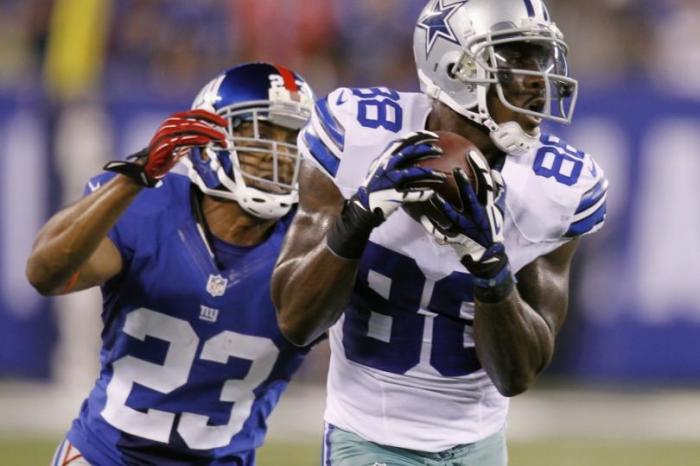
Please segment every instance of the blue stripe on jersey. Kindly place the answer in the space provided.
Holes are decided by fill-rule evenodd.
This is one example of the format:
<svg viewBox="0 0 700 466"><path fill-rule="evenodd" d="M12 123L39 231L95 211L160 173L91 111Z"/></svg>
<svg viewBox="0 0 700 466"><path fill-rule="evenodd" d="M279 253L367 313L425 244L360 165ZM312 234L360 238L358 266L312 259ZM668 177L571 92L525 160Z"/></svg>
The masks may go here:
<svg viewBox="0 0 700 466"><path fill-rule="evenodd" d="M345 131L342 125L339 123L330 110L327 96L325 98L318 100L316 104L315 109L322 127L325 132L341 152L344 148L344 137Z"/></svg>
<svg viewBox="0 0 700 466"><path fill-rule="evenodd" d="M543 10L543 14L545 21L549 21L550 19L548 10L546 6L543 1L542 6Z"/></svg>
<svg viewBox="0 0 700 466"><path fill-rule="evenodd" d="M568 230L564 235L568 237L573 237L581 235L593 229L597 225L604 221L608 204L605 202L589 216L571 224Z"/></svg>
<svg viewBox="0 0 700 466"><path fill-rule="evenodd" d="M67 440L65 438L60 444L57 449L54 456L54 461L53 461L51 466L60 466L59 462L61 458L64 446Z"/></svg>
<svg viewBox="0 0 700 466"><path fill-rule="evenodd" d="M334 430L334 426L330 424L326 423L324 430L322 453L322 466L331 466L331 441L330 437L333 430Z"/></svg>
<svg viewBox="0 0 700 466"><path fill-rule="evenodd" d="M533 6L531 0L524 0L527 10L529 18L530 17L534 17L535 15L534 7Z"/></svg>
<svg viewBox="0 0 700 466"><path fill-rule="evenodd" d="M583 195L575 214L579 214L589 208L595 204L606 194L608 185L607 179L603 178L595 185L588 191Z"/></svg>
<svg viewBox="0 0 700 466"><path fill-rule="evenodd" d="M310 153L325 169L329 173L333 176L336 176L340 161L314 132L310 126L307 126L303 131L303 139Z"/></svg>

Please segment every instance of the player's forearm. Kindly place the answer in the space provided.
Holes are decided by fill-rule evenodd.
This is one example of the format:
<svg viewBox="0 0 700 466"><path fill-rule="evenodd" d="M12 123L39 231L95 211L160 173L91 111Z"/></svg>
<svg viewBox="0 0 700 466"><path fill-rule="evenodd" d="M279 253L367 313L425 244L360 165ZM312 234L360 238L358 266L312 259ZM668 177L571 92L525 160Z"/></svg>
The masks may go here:
<svg viewBox="0 0 700 466"><path fill-rule="evenodd" d="M514 289L510 296L500 303L483 303L477 302L475 314L474 329L476 349L481 363L501 394L505 396L514 396L523 392L531 386L537 376L548 364L552 356L554 343L554 334L542 317L520 298L518 292Z"/></svg>
<svg viewBox="0 0 700 466"><path fill-rule="evenodd" d="M26 273L29 281L40 293L48 294L54 291L69 279L94 252L109 230L142 188L123 176L117 176L97 191L55 214L45 225L38 234L27 263Z"/></svg>
<svg viewBox="0 0 700 466"><path fill-rule="evenodd" d="M286 261L280 264L273 275L273 298L278 311L278 321L282 332L288 340L297 345L305 345L311 343L336 322L347 306L357 272L357 261L340 258L332 254L323 244L319 244L309 253Z"/></svg>

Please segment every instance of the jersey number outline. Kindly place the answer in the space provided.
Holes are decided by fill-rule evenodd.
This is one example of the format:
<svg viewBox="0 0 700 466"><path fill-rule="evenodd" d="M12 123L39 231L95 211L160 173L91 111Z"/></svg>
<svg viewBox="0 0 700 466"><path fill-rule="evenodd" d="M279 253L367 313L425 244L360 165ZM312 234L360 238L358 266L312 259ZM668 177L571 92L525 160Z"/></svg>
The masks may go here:
<svg viewBox="0 0 700 466"><path fill-rule="evenodd" d="M176 413L150 408L145 413L125 405L135 383L165 394L169 393L185 384L188 380L200 340L188 321L140 307L127 315L123 331L129 335L142 341L148 336L167 341L169 345L163 365L154 363L128 355L124 356L113 363L113 375L106 389L106 403L101 415L113 426L125 432L144 438L168 444ZM187 412L182 413L176 430L191 449L210 449L226 446L239 431L250 414L255 397L253 390L269 376L275 364L279 351L271 339L225 330L205 341L199 359L225 364L232 357L251 360L251 367L243 379L226 380L223 384L219 401L233 403L228 424L214 426L208 424L209 418L203 415Z"/></svg>
<svg viewBox="0 0 700 466"><path fill-rule="evenodd" d="M473 298L471 294L473 280L469 274L456 271L436 281L427 278L414 259L369 241L358 271L358 280L349 309L344 313L343 328L343 345L346 357L351 361L376 369L396 374L404 374L412 369L429 366L428 370L447 377L468 375L482 368L473 343L466 345L467 338L472 332Z"/></svg>
<svg viewBox="0 0 700 466"><path fill-rule="evenodd" d="M576 149L560 140L557 136L547 135L541 139L543 146L538 149L533 166L533 169L536 175L548 178L552 177L558 182L565 185L570 186L574 185L578 180L582 170L585 153Z"/></svg>
<svg viewBox="0 0 700 466"><path fill-rule="evenodd" d="M352 93L359 98L358 103L358 113L357 117L358 121L362 126L374 129L380 127L396 133L400 131L402 127L403 117L402 107L397 102L400 97L397 91L384 87L373 87L371 88L358 88L352 89Z"/></svg>

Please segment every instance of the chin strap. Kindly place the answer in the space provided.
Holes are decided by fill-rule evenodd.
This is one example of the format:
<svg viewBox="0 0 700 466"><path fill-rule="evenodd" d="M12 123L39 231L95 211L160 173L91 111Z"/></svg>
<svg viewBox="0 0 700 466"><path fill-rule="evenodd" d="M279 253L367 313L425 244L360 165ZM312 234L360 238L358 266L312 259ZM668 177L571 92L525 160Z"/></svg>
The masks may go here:
<svg viewBox="0 0 700 466"><path fill-rule="evenodd" d="M490 136L495 145L503 151L511 155L520 156L528 153L537 142L539 138L540 133L538 128L537 135L533 136L526 133L516 121L511 121L498 125L490 119L483 123L489 130Z"/></svg>
<svg viewBox="0 0 700 466"><path fill-rule="evenodd" d="M457 113L488 129L491 139L498 148L510 155L519 156L528 153L534 145L538 142L540 133L538 128L536 135L528 135L516 121L510 121L499 125L490 117L486 105L486 90L479 88L476 106L477 111L465 109L429 79L419 70L419 75L423 92L430 97L440 101Z"/></svg>
<svg viewBox="0 0 700 466"><path fill-rule="evenodd" d="M499 149L508 154L515 156L521 156L529 152L539 139L539 128L534 136L529 134L522 128L520 124L514 121L508 121L500 124L494 121L488 110L488 100L487 98L488 88L481 86L477 89L477 108L478 112L470 112L478 115L479 119L474 121L488 128L490 138Z"/></svg>

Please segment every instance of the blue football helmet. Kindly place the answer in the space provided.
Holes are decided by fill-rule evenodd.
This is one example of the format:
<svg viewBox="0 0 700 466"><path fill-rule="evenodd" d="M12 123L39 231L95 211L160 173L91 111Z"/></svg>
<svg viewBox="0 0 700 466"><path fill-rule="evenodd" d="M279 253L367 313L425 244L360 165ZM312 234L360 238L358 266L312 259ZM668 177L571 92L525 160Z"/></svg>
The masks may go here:
<svg viewBox="0 0 700 466"><path fill-rule="evenodd" d="M488 89L493 86L502 104L513 111L528 115L540 120L546 119L561 123L570 123L577 98L577 81L570 77L566 59L567 47L562 34L551 18L543 0L431 0L424 9L417 22L414 35L414 53L422 91L444 103L456 112L488 128L491 138L498 147L513 155L524 153L539 139L537 135L527 134L517 122L512 121L499 124L494 121L487 105ZM538 76L544 83L544 105L519 105L509 99L504 91L506 76ZM528 67L502 54L501 49L521 45L534 47L542 51L536 66Z"/></svg>
<svg viewBox="0 0 700 466"><path fill-rule="evenodd" d="M260 121L298 131L304 126L311 116L314 100L311 89L301 76L282 66L263 63L248 63L231 68L205 85L193 102L192 109L202 109L218 114L227 120L229 126L226 130L228 147L193 148L188 156L181 161L188 167L189 177L205 194L234 201L250 214L260 218L275 219L284 216L298 200L297 181L300 164L300 157L295 143L278 141L261 137ZM242 168L239 154L257 154L261 160L272 161L271 173L263 178ZM242 136L238 130L245 122L253 126L252 136ZM288 166L291 162L293 166L290 177Z"/></svg>

